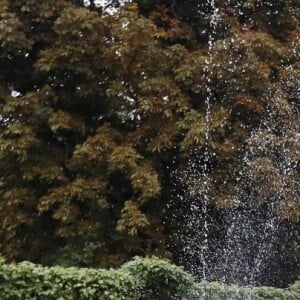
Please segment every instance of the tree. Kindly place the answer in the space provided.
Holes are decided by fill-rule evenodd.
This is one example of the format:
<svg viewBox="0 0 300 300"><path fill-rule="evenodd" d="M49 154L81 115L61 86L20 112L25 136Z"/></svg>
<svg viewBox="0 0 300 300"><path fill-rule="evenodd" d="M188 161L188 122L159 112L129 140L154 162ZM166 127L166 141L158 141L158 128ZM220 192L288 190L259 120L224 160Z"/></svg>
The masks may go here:
<svg viewBox="0 0 300 300"><path fill-rule="evenodd" d="M1 151L0 250L8 259L53 263L64 254L81 264L105 266L119 265L134 255L156 254L163 257L172 255L167 246L172 224L163 225L164 209L171 193L172 170L186 170L187 161L193 156L197 157L197 169L202 173L204 159L210 181L209 193L212 216L220 209L234 208L236 198L246 196L259 206L276 197L278 216L283 219L297 221L299 217L299 115L298 98L299 6L297 1L276 1L271 5L258 1L215 1L220 11L217 24L211 24L209 17L182 24L174 16L169 1L140 1L125 4L113 15L66 0L39 2L1 0L0 39L1 43L0 62L1 133L0 140ZM192 199L190 181L187 175L180 178L177 188L186 199ZM180 11L176 10L176 1L174 8L177 17L186 22L187 18L180 18ZM210 113L207 119L207 99L209 99ZM212 39L213 44L208 50L208 39ZM247 164L240 158L246 155L248 159ZM219 31L218 35L213 34L216 25ZM264 185L266 181L271 184L267 190Z"/></svg>

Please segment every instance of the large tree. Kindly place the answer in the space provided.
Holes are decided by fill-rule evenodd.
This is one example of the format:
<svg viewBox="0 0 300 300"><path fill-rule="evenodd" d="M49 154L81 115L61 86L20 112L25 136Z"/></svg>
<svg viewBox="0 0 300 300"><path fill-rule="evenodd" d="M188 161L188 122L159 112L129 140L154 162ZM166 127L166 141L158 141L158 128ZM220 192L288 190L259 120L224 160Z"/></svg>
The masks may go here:
<svg viewBox="0 0 300 300"><path fill-rule="evenodd" d="M170 1L134 1L126 4L111 15L95 5L83 6L83 1L18 1L0 0L0 64L0 128L1 168L0 175L0 251L9 259L19 260L24 259L47 263L57 262L61 259L74 259L71 263L106 266L119 265L134 255L156 254L165 257L176 256L176 247L168 248L168 235L173 232L170 211L163 212L173 192L179 195L174 201L177 208L182 206L182 198L191 203L196 200L201 203L203 196L200 192L204 174L208 180L209 212L218 224L222 209L235 209L236 199L244 198L267 210L269 201L276 204L278 219L297 222L300 214L299 161L300 156L299 133L299 55L300 51L299 26L299 1L214 1L214 8L204 1L175 1L172 7ZM186 169L194 159L192 174L200 174L195 181ZM180 174L180 178L175 180L174 173Z"/></svg>

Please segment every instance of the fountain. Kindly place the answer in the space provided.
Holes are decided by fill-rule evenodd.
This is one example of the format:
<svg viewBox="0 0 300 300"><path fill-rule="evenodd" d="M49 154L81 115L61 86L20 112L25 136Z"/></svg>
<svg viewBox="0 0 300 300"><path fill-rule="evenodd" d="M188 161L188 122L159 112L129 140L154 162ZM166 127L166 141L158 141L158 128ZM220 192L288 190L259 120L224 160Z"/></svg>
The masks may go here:
<svg viewBox="0 0 300 300"><path fill-rule="evenodd" d="M234 87L242 80L236 76L238 72L245 74L245 80L250 82L249 65L242 62L244 53L236 50L248 42L250 28L256 22L255 18L251 19L246 13L247 9L256 12L263 7L268 15L278 15L279 1L272 1L264 3L257 1L228 1L223 5L218 1L178 1L178 7L174 6L176 12L179 16L185 5L194 5L193 12L203 17L203 6L211 8L204 14L210 18L206 24L208 31L193 25L201 40L206 38L207 48L202 75L205 85L203 118L204 122L203 133L204 138L198 149L193 149L185 165L179 166L173 173L173 198L168 206L168 211L172 211L173 219L169 222L177 225L173 232L171 248L175 248L178 253L177 261L200 279L253 286L264 284L283 286L295 279L293 272L300 265L297 256L299 241L299 230L296 223L290 222L280 215L280 208L291 199L299 199L299 160L300 148L299 125L299 111L293 103L278 97L289 97L278 92L276 82L262 87L260 91L250 92L252 96L265 98L265 112L261 113L257 107L253 110L261 117L256 120L257 116L246 113L237 106L248 106L244 102L230 108L231 120L238 117L244 124L239 124L248 136L236 151L238 157L236 162L230 158L219 158L218 150L213 141L212 116L218 101L223 105L228 100L217 94L215 85L228 85L230 91L227 96L234 98L233 94L245 94L248 87ZM219 29L225 27L221 23L229 7L237 13L246 33L236 34L220 39ZM224 51L229 57L222 60L227 64L228 79L216 78L221 65L218 61L218 52ZM280 66L283 70L294 68L292 61L282 62ZM229 175L224 178L218 174L225 164ZM183 13L181 20L190 23L187 13ZM227 126L229 116L225 114L222 127ZM285 124L281 123L280 114L288 119ZM286 82L281 82L282 90L289 88ZM252 38L260 34L253 31ZM247 95L250 107L251 96ZM235 144L227 142L233 149ZM293 96L299 99L299 86L298 94ZM295 256L289 261L284 259ZM193 20L198 19L193 14ZM255 125L249 126L252 121Z"/></svg>

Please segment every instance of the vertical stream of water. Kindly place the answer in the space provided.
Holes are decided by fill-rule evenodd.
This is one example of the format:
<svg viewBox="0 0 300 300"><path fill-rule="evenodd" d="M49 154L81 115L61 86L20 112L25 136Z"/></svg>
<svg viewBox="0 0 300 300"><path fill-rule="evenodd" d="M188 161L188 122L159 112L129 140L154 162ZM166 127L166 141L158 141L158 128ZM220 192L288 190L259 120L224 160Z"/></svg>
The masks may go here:
<svg viewBox="0 0 300 300"><path fill-rule="evenodd" d="M204 80L206 83L206 92L205 105L206 109L205 118L205 134L204 157L204 162L203 175L202 173L204 191L203 196L201 208L202 208L203 224L203 240L201 244L200 251L201 260L203 261L202 273L202 277L205 281L207 278L207 273L209 268L206 261L207 253L209 249L208 241L209 229L208 211L209 201L208 191L209 187L209 180L208 171L210 158L211 154L209 150L210 121L211 107L211 101L213 97L211 86L211 79L210 68L213 63L213 52L212 54L215 39L214 37L218 22L219 12L214 0L210 0L210 5L212 10L212 14L210 20L210 30L208 37L208 51L203 74L205 76Z"/></svg>

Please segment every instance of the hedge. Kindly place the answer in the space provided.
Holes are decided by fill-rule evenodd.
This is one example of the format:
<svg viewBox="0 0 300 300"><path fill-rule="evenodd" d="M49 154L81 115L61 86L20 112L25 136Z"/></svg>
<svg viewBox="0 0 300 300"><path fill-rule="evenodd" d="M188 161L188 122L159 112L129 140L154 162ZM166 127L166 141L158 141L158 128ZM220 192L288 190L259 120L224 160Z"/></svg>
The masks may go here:
<svg viewBox="0 0 300 300"><path fill-rule="evenodd" d="M28 262L24 262L16 264L6 264L2 258L0 262L0 300L7 300L76 300L119 300L123 299L130 300L194 300L205 299L209 300L262 299L300 299L300 281L286 289L281 289L270 287L258 287L254 288L225 285L214 282L206 282L196 283L191 276L180 267L175 266L164 260L153 257L151 258L136 258L117 270L112 269L108 270L96 269L65 267L58 266L54 267L45 267Z"/></svg>

